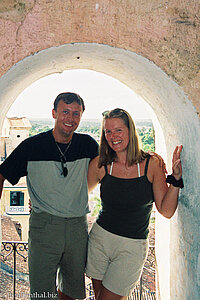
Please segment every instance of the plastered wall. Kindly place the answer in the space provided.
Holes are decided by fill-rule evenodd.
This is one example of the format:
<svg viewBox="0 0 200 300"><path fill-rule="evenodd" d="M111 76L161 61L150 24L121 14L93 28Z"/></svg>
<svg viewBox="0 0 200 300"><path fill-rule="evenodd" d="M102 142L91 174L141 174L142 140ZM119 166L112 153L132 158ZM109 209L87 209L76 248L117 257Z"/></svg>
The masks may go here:
<svg viewBox="0 0 200 300"><path fill-rule="evenodd" d="M152 61L179 84L184 90L196 107L198 112L200 111L199 99L200 97L200 74L199 70L200 62L200 37L199 33L200 23L200 5L198 0L173 0L169 1L155 0L101 0L99 1L87 0L0 0L0 39L1 43L0 59L1 63L0 68L0 75L4 74L13 65L27 56L34 54L34 53L53 46L58 46L66 43L81 42L104 44L125 49L130 50L147 58Z"/></svg>

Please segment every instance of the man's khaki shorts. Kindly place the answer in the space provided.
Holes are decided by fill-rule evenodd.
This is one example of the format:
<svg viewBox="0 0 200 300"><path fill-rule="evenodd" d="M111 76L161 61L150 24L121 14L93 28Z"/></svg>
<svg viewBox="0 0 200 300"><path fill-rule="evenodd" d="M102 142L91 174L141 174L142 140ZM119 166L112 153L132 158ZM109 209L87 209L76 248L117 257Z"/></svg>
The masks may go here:
<svg viewBox="0 0 200 300"><path fill-rule="evenodd" d="M86 260L88 233L86 216L74 218L64 218L58 217L45 213L36 213L32 211L31 213L29 225L29 271L31 295L34 300L34 298L47 299L53 299L57 298L56 276L58 283L58 287L62 292L71 297L81 299L85 298L85 283L84 276Z"/></svg>
<svg viewBox="0 0 200 300"><path fill-rule="evenodd" d="M148 240L144 239L133 239L119 236L111 233L105 230L96 223L95 222L89 235L87 264L86 271L86 276L102 281L103 286L112 292L122 296L129 296L134 287L139 281L147 255L148 249Z"/></svg>

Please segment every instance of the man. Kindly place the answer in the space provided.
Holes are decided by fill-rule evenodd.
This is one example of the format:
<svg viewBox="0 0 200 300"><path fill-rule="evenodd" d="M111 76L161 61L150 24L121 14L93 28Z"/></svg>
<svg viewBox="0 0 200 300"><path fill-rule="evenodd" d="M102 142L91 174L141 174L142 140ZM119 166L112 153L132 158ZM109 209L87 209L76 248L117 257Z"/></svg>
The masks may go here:
<svg viewBox="0 0 200 300"><path fill-rule="evenodd" d="M55 120L54 129L29 138L23 141L11 154L0 167L0 195L2 192L4 179L6 179L14 186L22 176L27 176L27 185L32 205L32 209L29 226L29 269L31 298L49 299L53 299L57 297L56 286L56 275L58 279L58 294L60 299L68 299L85 298L85 288L84 275L88 234L87 227L86 215L89 211L88 206L87 175L88 166L91 159L98 155L98 143L88 135L75 133L80 121L85 108L83 100L78 94L72 93L63 93L58 95L54 102L54 107L52 111L52 115Z"/></svg>

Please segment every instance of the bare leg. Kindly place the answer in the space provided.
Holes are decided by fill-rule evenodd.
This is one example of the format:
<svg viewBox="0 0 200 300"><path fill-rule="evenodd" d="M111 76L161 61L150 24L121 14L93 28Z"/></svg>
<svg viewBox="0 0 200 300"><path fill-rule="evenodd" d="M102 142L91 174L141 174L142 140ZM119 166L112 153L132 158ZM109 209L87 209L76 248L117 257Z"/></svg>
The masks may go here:
<svg viewBox="0 0 200 300"><path fill-rule="evenodd" d="M70 297L63 293L58 289L59 300L75 300L75 299Z"/></svg>
<svg viewBox="0 0 200 300"><path fill-rule="evenodd" d="M112 292L107 289L102 285L102 281L100 280L92 279L92 282L95 295L95 299L98 300L125 300L128 298L125 296L121 296Z"/></svg>
<svg viewBox="0 0 200 300"><path fill-rule="evenodd" d="M102 281L101 280L93 279L92 280L93 288L95 296L95 299L98 299L98 295L99 295L103 286L102 285Z"/></svg>
<svg viewBox="0 0 200 300"><path fill-rule="evenodd" d="M98 298L97 296L96 300L125 300L128 298L125 296L121 296L110 291L103 286L102 287L99 294L98 293Z"/></svg>

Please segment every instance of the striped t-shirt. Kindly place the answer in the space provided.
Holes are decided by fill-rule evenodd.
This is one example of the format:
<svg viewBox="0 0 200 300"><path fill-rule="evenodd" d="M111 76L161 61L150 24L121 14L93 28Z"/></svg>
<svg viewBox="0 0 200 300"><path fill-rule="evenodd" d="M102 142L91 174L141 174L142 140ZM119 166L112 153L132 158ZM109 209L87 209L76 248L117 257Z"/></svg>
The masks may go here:
<svg viewBox="0 0 200 300"><path fill-rule="evenodd" d="M65 155L66 159L66 165L68 170L68 174L65 178L62 174L62 168L60 158L60 153L56 144L51 130L24 140L10 155L0 166L0 172L11 184L15 185L22 176L27 176L27 185L34 212L45 212L62 217L79 217L89 212L88 205L87 173L90 160L98 155L98 144L93 138L86 134L74 133L72 139L71 143ZM67 146L66 144L58 144L63 153Z"/></svg>

